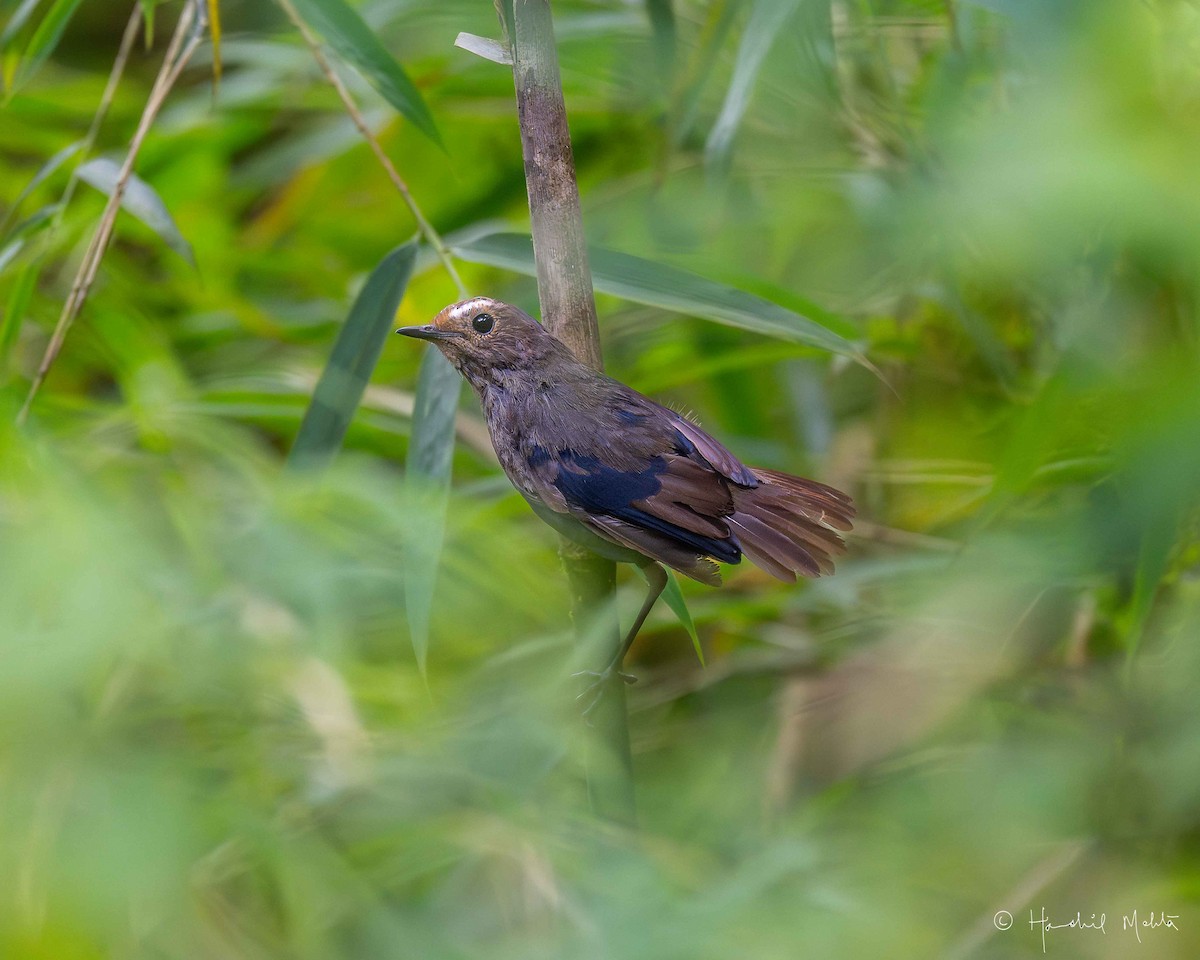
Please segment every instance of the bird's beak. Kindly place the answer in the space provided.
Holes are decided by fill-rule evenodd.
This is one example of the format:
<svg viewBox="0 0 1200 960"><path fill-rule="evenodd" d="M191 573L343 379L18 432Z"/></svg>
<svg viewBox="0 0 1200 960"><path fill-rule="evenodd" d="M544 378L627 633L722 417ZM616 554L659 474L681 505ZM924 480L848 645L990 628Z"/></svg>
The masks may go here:
<svg viewBox="0 0 1200 960"><path fill-rule="evenodd" d="M443 329L430 324L398 328L396 333L413 338L430 341L446 340L459 338L463 335L460 331Z"/></svg>

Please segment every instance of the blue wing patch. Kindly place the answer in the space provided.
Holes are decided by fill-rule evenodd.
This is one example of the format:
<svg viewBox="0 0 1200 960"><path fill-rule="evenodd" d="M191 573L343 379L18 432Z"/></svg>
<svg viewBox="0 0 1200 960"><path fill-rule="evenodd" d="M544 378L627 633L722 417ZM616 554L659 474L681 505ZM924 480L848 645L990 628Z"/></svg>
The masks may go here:
<svg viewBox="0 0 1200 960"><path fill-rule="evenodd" d="M647 468L639 472L618 470L604 465L595 457L578 454L568 449L560 452L557 458L560 467L555 484L567 499L575 505L593 513L610 513L628 506L632 502L645 499L658 491L661 486L658 476L666 469L665 461L659 457L652 459Z"/></svg>
<svg viewBox="0 0 1200 960"><path fill-rule="evenodd" d="M666 469L666 461L661 457L654 457L642 471L618 470L603 464L595 457L578 454L570 449L559 451L558 456L553 458L540 446L532 451L531 461L536 460L542 463L555 458L560 466L554 484L570 505L591 514L612 516L642 528L660 533L705 555L731 563L739 563L742 551L734 538L720 539L704 536L681 528L631 504L648 500L662 488L658 478Z"/></svg>

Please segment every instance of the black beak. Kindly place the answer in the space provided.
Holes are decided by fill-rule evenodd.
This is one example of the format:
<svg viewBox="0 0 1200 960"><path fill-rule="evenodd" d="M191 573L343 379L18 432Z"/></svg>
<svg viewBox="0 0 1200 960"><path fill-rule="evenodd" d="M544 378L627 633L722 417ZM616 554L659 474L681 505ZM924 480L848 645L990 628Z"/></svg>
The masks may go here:
<svg viewBox="0 0 1200 960"><path fill-rule="evenodd" d="M446 340L460 338L463 334L459 331L442 329L430 324L406 327L397 329L396 333L413 338L430 341Z"/></svg>

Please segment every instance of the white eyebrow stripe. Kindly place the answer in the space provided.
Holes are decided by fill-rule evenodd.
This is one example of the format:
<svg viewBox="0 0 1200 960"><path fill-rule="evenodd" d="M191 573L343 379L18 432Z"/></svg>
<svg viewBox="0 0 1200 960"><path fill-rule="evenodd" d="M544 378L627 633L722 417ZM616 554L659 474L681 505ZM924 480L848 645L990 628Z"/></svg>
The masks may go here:
<svg viewBox="0 0 1200 960"><path fill-rule="evenodd" d="M460 320L471 313L475 309L491 302L489 298L483 297L479 297L459 303L451 311L451 318L455 320Z"/></svg>

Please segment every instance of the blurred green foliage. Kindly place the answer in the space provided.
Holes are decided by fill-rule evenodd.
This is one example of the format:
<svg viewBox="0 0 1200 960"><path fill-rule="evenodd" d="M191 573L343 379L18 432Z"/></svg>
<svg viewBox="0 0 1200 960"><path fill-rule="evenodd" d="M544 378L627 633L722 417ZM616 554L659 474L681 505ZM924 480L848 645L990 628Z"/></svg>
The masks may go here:
<svg viewBox="0 0 1200 960"><path fill-rule="evenodd" d="M601 297L606 359L615 376L693 412L750 462L817 476L854 492L864 521L836 577L790 588L737 568L721 592L684 585L710 664L702 670L669 610L658 609L634 651L631 705L641 836L610 830L587 813L569 672L577 666L553 541L499 476L472 402L464 402L424 682L409 644L404 565L426 555L429 495L403 477L420 349L388 342L339 461L319 480L281 468L337 332L365 278L416 226L284 16L271 4L221 0L223 78L215 100L203 47L153 128L136 168L195 251L195 269L125 213L96 285L22 431L12 427L105 198L85 185L59 210L75 153L14 204L47 161L86 135L132 5L2 2L0 128L0 719L0 958L752 957L1019 957L1043 955L1041 908L1054 924L1106 913L1106 930L1050 929L1045 956L1191 958L1200 954L1200 592L1197 501L1200 497L1200 7L1185 0L831 0L555 1L560 55L590 239L759 295L857 339L887 380L806 346ZM458 32L497 35L487 0L366 0L355 7L421 92L446 146L413 129L352 69L342 74L429 218L452 242L527 224L511 73L451 46ZM152 48L139 42L91 156L123 157L180 5L159 3ZM396 320L423 323L456 292L432 258L420 259ZM462 264L468 287L535 308L533 281L495 268ZM1132 911L1176 916L1172 927L1121 929ZM49 16L70 18L49 55ZM630 577L620 597L627 616L641 587Z"/></svg>

